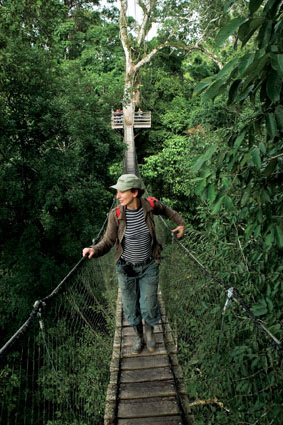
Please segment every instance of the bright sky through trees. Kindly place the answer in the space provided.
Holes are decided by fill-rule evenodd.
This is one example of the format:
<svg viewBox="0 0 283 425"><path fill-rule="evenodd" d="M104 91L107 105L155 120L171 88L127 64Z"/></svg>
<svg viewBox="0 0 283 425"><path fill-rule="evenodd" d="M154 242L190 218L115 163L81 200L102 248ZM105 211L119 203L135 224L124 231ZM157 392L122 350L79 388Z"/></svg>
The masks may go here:
<svg viewBox="0 0 283 425"><path fill-rule="evenodd" d="M138 23L141 23L142 19L142 10L139 6L137 0L128 0L128 16L132 16ZM154 23L146 38L148 40L152 39L157 33L158 24ZM113 5L120 9L120 1L118 0L117 1L113 3ZM107 0L102 0L101 3L101 7L107 6Z"/></svg>

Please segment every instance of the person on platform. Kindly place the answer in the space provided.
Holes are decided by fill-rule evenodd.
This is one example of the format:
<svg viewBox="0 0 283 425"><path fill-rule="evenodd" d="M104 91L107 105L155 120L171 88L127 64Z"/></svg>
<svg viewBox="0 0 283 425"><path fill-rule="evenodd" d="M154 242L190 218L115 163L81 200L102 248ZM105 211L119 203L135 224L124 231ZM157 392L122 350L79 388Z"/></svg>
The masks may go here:
<svg viewBox="0 0 283 425"><path fill-rule="evenodd" d="M128 323L134 327L136 335L132 349L132 354L138 354L142 351L144 343L143 336L143 327L142 318L144 321L146 342L148 350L153 353L156 349L156 343L153 331L155 326L160 320L160 314L158 300L159 267L162 248L156 238L154 215L161 215L167 217L178 226L172 231L177 233L177 237L181 238L184 232L185 224L183 219L178 213L155 198L143 198L144 191L142 182L135 174L123 174L118 179L117 184L110 187L117 190L117 198L120 205L112 210L109 215L107 228L103 239L97 244L83 249L82 255L89 258L103 256L116 244L116 252L115 259L119 286L121 290L123 309Z"/></svg>
<svg viewBox="0 0 283 425"><path fill-rule="evenodd" d="M118 108L117 108L114 113L115 119L115 123L122 123L122 111Z"/></svg>

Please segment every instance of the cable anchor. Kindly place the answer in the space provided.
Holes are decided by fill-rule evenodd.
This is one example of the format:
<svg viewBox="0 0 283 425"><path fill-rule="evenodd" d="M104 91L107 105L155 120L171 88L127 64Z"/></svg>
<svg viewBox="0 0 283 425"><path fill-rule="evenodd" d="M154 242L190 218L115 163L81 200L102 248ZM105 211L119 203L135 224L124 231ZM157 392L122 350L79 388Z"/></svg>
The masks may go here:
<svg viewBox="0 0 283 425"><path fill-rule="evenodd" d="M38 310L37 312L37 316L39 319L39 325L41 330L43 331L44 329L44 323L42 317L42 307L45 307L46 305L46 303L41 301L42 300L37 300L34 304L34 309Z"/></svg>
<svg viewBox="0 0 283 425"><path fill-rule="evenodd" d="M230 287L227 291L227 296L225 304L223 308L222 315L224 315L226 311L227 307L228 307L232 300L231 299L233 295L234 288L232 287Z"/></svg>

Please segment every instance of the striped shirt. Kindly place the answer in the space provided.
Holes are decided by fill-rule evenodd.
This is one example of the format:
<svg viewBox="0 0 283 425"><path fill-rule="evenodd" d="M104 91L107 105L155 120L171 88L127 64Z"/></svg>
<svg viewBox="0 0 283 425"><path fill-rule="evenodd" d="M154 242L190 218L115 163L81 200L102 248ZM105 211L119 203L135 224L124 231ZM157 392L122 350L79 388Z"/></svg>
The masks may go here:
<svg viewBox="0 0 283 425"><path fill-rule="evenodd" d="M127 261L131 263L137 263L142 262L146 260L152 255L151 240L151 235L147 226L145 220L142 207L138 208L140 209L134 210L126 209L126 229L125 236L123 242L123 253L122 258Z"/></svg>

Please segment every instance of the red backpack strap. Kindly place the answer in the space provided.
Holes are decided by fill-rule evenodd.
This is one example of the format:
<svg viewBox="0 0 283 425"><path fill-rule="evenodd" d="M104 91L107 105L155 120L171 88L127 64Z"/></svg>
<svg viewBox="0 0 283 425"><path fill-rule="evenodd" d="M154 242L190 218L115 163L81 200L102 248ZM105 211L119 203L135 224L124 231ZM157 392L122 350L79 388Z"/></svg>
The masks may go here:
<svg viewBox="0 0 283 425"><path fill-rule="evenodd" d="M158 203L158 199L154 197L150 196L152 197L148 197L147 200L150 204L153 209L155 208L155 202L153 201L157 201Z"/></svg>
<svg viewBox="0 0 283 425"><path fill-rule="evenodd" d="M155 208L155 202L158 202L158 199L154 197L150 196L152 197L148 197L147 200L150 204L153 209ZM116 215L118 219L119 217L121 212L120 209L119 205L116 209Z"/></svg>

